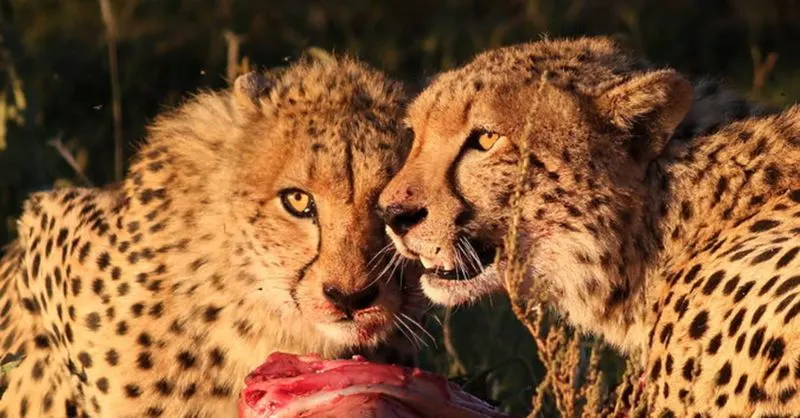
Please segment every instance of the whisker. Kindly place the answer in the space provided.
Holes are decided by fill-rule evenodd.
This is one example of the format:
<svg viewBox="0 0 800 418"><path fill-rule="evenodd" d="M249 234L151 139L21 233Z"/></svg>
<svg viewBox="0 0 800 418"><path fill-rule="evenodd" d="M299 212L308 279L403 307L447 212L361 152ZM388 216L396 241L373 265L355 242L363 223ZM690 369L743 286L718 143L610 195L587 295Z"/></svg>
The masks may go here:
<svg viewBox="0 0 800 418"><path fill-rule="evenodd" d="M367 264L368 267L374 267L379 260L390 250L391 250L391 244L388 244L382 248L377 252L373 256L369 261Z"/></svg>
<svg viewBox="0 0 800 418"><path fill-rule="evenodd" d="M477 251L475 251L475 248L469 240L465 237L461 237L462 241L464 244L464 249L465 247L470 256L471 255L473 260L480 265L482 264L480 258Z"/></svg>
<svg viewBox="0 0 800 418"><path fill-rule="evenodd" d="M479 261L477 266L475 263L475 259L473 255L470 251L471 250L469 242L465 238L461 237L459 240L459 244L465 254L465 257L469 262L470 267L476 271L476 272L482 270L479 266Z"/></svg>
<svg viewBox="0 0 800 418"><path fill-rule="evenodd" d="M369 271L370 274L372 271L378 264L376 264L372 265L381 258L378 258L386 254L386 252L392 249L392 244L391 242L385 246L374 255L367 264L367 266L370 270Z"/></svg>
<svg viewBox="0 0 800 418"><path fill-rule="evenodd" d="M403 258L401 257L396 257L398 258L393 258L394 262L393 263L394 265L389 274L387 277L386 283L388 284L392 279L398 267L398 266L402 264Z"/></svg>
<svg viewBox="0 0 800 418"><path fill-rule="evenodd" d="M393 259L399 255L395 252L392 257L384 266L382 271L375 278L370 281L366 287L369 287L373 285L378 282L389 268L391 264L392 260L395 260ZM367 275L372 274L372 269L371 268ZM377 263L376 266L378 265Z"/></svg>
<svg viewBox="0 0 800 418"><path fill-rule="evenodd" d="M402 326L402 328L406 330L413 339L413 342L416 349L419 350L422 348L422 345L428 346L426 342L419 337L401 317L394 315L396 319L398 324ZM412 341L411 339L408 341Z"/></svg>
<svg viewBox="0 0 800 418"><path fill-rule="evenodd" d="M404 269L408 259L404 258L403 258L400 263L400 268L399 285L401 289L403 288L404 284Z"/></svg>
<svg viewBox="0 0 800 418"><path fill-rule="evenodd" d="M459 270L460 263L459 256L459 249L457 245L454 248L454 258L455 266L454 271L455 269L456 280L459 280L460 276L459 275L460 271Z"/></svg>
<svg viewBox="0 0 800 418"><path fill-rule="evenodd" d="M459 273L462 269L466 279L467 273L468 272L464 269L464 265L461 253L462 250L459 243L457 241L455 248L456 275L456 279L459 280Z"/></svg>
<svg viewBox="0 0 800 418"><path fill-rule="evenodd" d="M484 267L482 262L481 262L476 250L472 244L465 237L461 237L463 241L468 253L477 264L478 269L482 272L484 272Z"/></svg>
<svg viewBox="0 0 800 418"><path fill-rule="evenodd" d="M444 327L442 320L437 315L429 313L431 309L427 311L422 313L423 316L433 319L440 327ZM433 306L430 307L433 308Z"/></svg>
<svg viewBox="0 0 800 418"><path fill-rule="evenodd" d="M415 349L419 349L415 340L410 337L408 333L405 329L401 324L398 317L395 314L395 320L394 322L397 327L397 328L408 341L413 345Z"/></svg>
<svg viewBox="0 0 800 418"><path fill-rule="evenodd" d="M400 313L400 315L423 332L430 340L434 345L435 349L437 346L436 341L434 336L428 331L417 321L415 319L404 313Z"/></svg>
<svg viewBox="0 0 800 418"><path fill-rule="evenodd" d="M415 335L417 339L420 344L420 348L424 347L429 348L430 344L416 332L412 334ZM412 327L406 322L406 326L407 326L409 330L413 331Z"/></svg>
<svg viewBox="0 0 800 418"><path fill-rule="evenodd" d="M392 256L388 263L387 263L378 275L376 279L376 281L381 279L391 268L393 265L395 261L400 255L399 253L395 252Z"/></svg>
<svg viewBox="0 0 800 418"><path fill-rule="evenodd" d="M421 348L421 345L425 345L427 348L427 343L412 329L405 318L408 318L401 313L400 314L404 316L398 316L396 313L395 316L399 322L403 324L406 330L409 331L410 335L412 335L418 343L420 343L419 347Z"/></svg>

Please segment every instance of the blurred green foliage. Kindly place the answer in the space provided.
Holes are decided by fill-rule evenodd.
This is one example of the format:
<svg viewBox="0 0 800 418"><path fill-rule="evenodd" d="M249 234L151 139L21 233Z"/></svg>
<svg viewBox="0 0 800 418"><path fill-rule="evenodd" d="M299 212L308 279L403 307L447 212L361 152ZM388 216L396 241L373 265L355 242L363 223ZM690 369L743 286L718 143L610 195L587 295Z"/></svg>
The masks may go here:
<svg viewBox="0 0 800 418"><path fill-rule="evenodd" d="M544 373L543 366L536 356L536 346L521 323L516 320L505 298L494 296L471 308L449 312L440 310L435 313L441 321L428 321L427 327L436 338L436 344L423 351L420 357L420 366L446 375L476 396L499 403L503 407L517 412L529 410L534 387L542 380ZM448 333L443 332L447 323Z"/></svg>
<svg viewBox="0 0 800 418"><path fill-rule="evenodd" d="M795 52L800 44L800 0L679 0L655 2L642 0L385 0L310 1L304 0L110 0L115 17L125 156L130 156L143 136L145 124L164 108L173 107L197 88L218 88L226 86L227 49L226 30L243 37L240 54L259 67L280 66L310 47L354 54L400 79L416 83L438 72L459 65L483 49L549 36L606 34L616 36L658 64L672 66L688 74L717 76L754 98L785 106L800 99L800 55ZM114 181L114 123L106 30L99 0L0 0L0 213L0 247L15 236L14 221L27 193L61 184L104 184ZM536 358L534 343L509 312L507 302L499 298L446 316L451 329L447 350L436 325L432 328L440 341L436 349L425 351L422 364L460 380L471 390L486 398L500 401L507 410L526 411L534 388L544 374ZM777 53L776 65L760 83L753 70L763 65L770 53ZM617 363L603 363L613 369Z"/></svg>
<svg viewBox="0 0 800 418"><path fill-rule="evenodd" d="M673 66L689 74L718 76L749 93L753 83L753 51L779 53L777 64L759 95L782 105L800 98L800 54L793 53L800 42L800 0L678 0L655 2L638 0L447 0L433 2L418 0L352 0L330 1L284 0L247 1L225 0L111 0L111 6L117 25L123 132L126 156L132 153L147 121L166 107L172 107L197 88L218 88L226 85L226 30L245 37L240 54L262 68L280 65L310 47L353 53L402 80L415 81L464 62L480 50L548 35L610 34L626 41L656 63ZM113 127L109 65L105 32L99 0L0 0L0 87L3 95L0 116L6 120L0 138L0 245L13 237L13 222L23 198L33 190L52 187L57 180L81 182L72 166L47 142L59 137L94 185L113 181Z"/></svg>

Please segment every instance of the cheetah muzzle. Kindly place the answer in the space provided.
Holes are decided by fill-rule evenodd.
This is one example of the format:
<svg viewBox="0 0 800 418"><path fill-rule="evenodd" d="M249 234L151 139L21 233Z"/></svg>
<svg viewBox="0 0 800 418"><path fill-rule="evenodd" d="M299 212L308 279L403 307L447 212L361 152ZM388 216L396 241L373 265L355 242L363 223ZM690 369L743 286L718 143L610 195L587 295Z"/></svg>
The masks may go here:
<svg viewBox="0 0 800 418"><path fill-rule="evenodd" d="M419 259L424 268L421 283L425 292L436 300L436 295L441 295L447 303L455 305L469 301L487 293L503 289L498 273L504 264L503 260L498 257L502 242L500 234L483 231L466 225L454 234L448 245L427 246L406 237L406 233L427 217L427 208L411 209L391 205L379 211L385 222L387 234L392 240L399 253L409 258Z"/></svg>

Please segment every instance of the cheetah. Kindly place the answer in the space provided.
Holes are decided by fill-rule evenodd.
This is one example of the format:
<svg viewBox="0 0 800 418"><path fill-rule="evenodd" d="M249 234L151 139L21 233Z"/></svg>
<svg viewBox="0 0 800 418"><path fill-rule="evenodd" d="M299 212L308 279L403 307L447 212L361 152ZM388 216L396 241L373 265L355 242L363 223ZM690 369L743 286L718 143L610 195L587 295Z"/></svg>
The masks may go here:
<svg viewBox="0 0 800 418"><path fill-rule="evenodd" d="M742 101L709 81L694 85L674 70L657 68L603 36L529 42L485 52L463 67L442 74L409 105L406 119L416 138L403 167L381 194L378 202L390 236L403 256L420 260L425 269L421 287L431 300L446 305L466 304L488 293L506 289L517 317L532 328L534 310L543 302L583 332L599 335L624 354L640 353L646 364L646 404L650 414L661 416L782 416L800 410L800 256L800 105L780 111ZM521 263L525 264L519 276L500 274Z"/></svg>
<svg viewBox="0 0 800 418"><path fill-rule="evenodd" d="M329 60L301 59L282 71L239 75L230 91L203 92L154 121L121 186L102 189L69 188L37 193L28 199L19 222L20 238L9 247L0 266L0 298L3 351L25 355L23 363L3 378L2 417L46 416L217 417L237 415L236 402L246 375L274 351L338 356L361 347L368 349L392 337L399 315L411 315L415 306L413 274L388 273L382 249L389 242L373 206L382 187L400 167L411 141L398 121L407 97L403 86L353 58L334 57Z"/></svg>

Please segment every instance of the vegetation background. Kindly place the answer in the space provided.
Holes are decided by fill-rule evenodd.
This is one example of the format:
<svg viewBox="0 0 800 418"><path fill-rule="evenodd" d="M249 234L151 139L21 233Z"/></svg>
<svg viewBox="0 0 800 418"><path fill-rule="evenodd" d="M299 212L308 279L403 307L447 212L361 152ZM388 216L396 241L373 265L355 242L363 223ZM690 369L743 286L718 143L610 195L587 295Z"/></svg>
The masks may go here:
<svg viewBox="0 0 800 418"><path fill-rule="evenodd" d="M657 64L672 66L692 76L708 75L720 78L752 98L783 106L797 101L800 95L800 0L470 0L351 0L329 1L287 0L0 0L0 247L15 237L14 222L27 193L66 184L103 185L119 179L146 126L159 111L176 105L197 88L224 88L233 75L246 69L282 66L309 48L352 53L402 80L414 82L465 62L481 50L547 36L603 34L616 36ZM420 356L423 365L463 383L467 389L516 413L528 413L533 395L538 393L538 412L549 417L559 410L565 415L590 414L579 406L594 397L604 403L609 387L620 380L623 362L587 338L572 340L557 321L544 321L537 357L535 341L515 320L502 296L456 312L434 312L441 322L429 321L436 342ZM595 380L598 365L607 372L607 379ZM595 392L574 391L596 381ZM534 390L544 381L551 386L548 392ZM546 332L553 325L559 332Z"/></svg>

